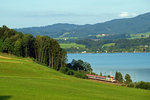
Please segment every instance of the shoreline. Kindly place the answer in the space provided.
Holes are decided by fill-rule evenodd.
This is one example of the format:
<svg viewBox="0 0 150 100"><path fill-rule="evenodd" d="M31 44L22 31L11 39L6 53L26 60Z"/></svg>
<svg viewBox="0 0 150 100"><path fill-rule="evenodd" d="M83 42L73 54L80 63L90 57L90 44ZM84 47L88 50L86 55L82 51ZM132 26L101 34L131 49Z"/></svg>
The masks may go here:
<svg viewBox="0 0 150 100"><path fill-rule="evenodd" d="M89 52L87 53L66 53L69 54L118 54L116 53L121 54L134 53L150 53L150 52L120 52L108 53L94 53L90 52L92 53Z"/></svg>

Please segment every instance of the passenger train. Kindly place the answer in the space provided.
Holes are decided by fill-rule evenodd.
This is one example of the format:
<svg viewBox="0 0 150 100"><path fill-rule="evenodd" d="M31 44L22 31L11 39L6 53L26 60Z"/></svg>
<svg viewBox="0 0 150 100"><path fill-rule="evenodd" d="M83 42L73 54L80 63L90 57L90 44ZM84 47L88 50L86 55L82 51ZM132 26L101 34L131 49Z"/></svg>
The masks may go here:
<svg viewBox="0 0 150 100"><path fill-rule="evenodd" d="M86 76L90 79L98 80L111 82L116 82L115 78L112 76L111 77L101 76L96 75L86 74Z"/></svg>

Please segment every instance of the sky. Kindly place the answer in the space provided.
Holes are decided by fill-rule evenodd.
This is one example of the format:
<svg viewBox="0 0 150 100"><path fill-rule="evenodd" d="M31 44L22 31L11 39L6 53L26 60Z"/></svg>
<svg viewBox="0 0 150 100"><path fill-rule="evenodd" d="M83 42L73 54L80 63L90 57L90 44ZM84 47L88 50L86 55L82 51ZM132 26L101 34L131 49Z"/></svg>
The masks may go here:
<svg viewBox="0 0 150 100"><path fill-rule="evenodd" d="M0 26L5 25L6 25L11 28L21 28L26 27L41 26L50 25L58 23L66 23L83 25L84 24L93 24L100 23L114 19L127 18L129 18L137 16L137 15L146 13L150 12L150 8L149 3L150 5L150 0L0 0Z"/></svg>

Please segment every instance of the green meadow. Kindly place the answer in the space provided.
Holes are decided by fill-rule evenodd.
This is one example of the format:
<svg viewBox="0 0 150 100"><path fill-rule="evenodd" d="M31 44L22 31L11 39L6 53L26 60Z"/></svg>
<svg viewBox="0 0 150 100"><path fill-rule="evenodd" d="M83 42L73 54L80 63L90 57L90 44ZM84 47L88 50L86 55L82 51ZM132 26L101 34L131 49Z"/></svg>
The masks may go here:
<svg viewBox="0 0 150 100"><path fill-rule="evenodd" d="M81 48L85 48L85 45L78 44L74 43L60 43L61 48L72 48L70 47L74 48L78 48L77 47Z"/></svg>
<svg viewBox="0 0 150 100"><path fill-rule="evenodd" d="M115 46L115 43L106 43L108 44L104 44L102 47L102 48L105 47Z"/></svg>
<svg viewBox="0 0 150 100"><path fill-rule="evenodd" d="M135 39L146 38L150 36L150 32L145 33L135 34L130 34L130 38L127 39Z"/></svg>
<svg viewBox="0 0 150 100"><path fill-rule="evenodd" d="M102 83L95 81L85 79L81 79L66 75L54 70L42 65L40 65L34 62L29 58L19 58L11 55L1 54L0 55L0 100L150 100L150 91L141 89L130 88L114 85L112 84Z"/></svg>

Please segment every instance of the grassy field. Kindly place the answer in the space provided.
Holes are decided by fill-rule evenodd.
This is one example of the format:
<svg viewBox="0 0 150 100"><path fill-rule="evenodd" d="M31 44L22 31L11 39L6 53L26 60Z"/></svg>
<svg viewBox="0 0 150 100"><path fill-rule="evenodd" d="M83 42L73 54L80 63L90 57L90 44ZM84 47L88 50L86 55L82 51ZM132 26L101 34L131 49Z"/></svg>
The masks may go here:
<svg viewBox="0 0 150 100"><path fill-rule="evenodd" d="M142 38L146 38L150 36L150 32L145 33L135 34L130 34L130 38L128 39L137 39Z"/></svg>
<svg viewBox="0 0 150 100"><path fill-rule="evenodd" d="M104 48L102 47L107 47L114 46L116 44L114 43L107 43L108 44L105 44L101 47Z"/></svg>
<svg viewBox="0 0 150 100"><path fill-rule="evenodd" d="M78 44L74 43L60 43L61 48L71 48L71 47L75 48L79 47L80 48L85 48L85 45Z"/></svg>
<svg viewBox="0 0 150 100"><path fill-rule="evenodd" d="M81 79L65 75L52 69L46 67L35 63L29 58L18 58L14 56L2 54L0 54L0 100L149 100L150 96L150 91L146 90L130 88L109 84L96 82L96 81Z"/></svg>
<svg viewBox="0 0 150 100"><path fill-rule="evenodd" d="M61 39L64 40L73 39L77 39L77 37L69 37L65 35L69 35L71 33L67 32L65 33L62 35L61 34L58 38L54 38L57 40Z"/></svg>
<svg viewBox="0 0 150 100"><path fill-rule="evenodd" d="M66 37L64 36L71 34L67 32L67 33L62 34L64 35L62 35L58 37L61 38Z"/></svg>
<svg viewBox="0 0 150 100"><path fill-rule="evenodd" d="M58 40L62 40L75 39L79 39L76 37L60 37L58 38L54 38L54 39Z"/></svg>

